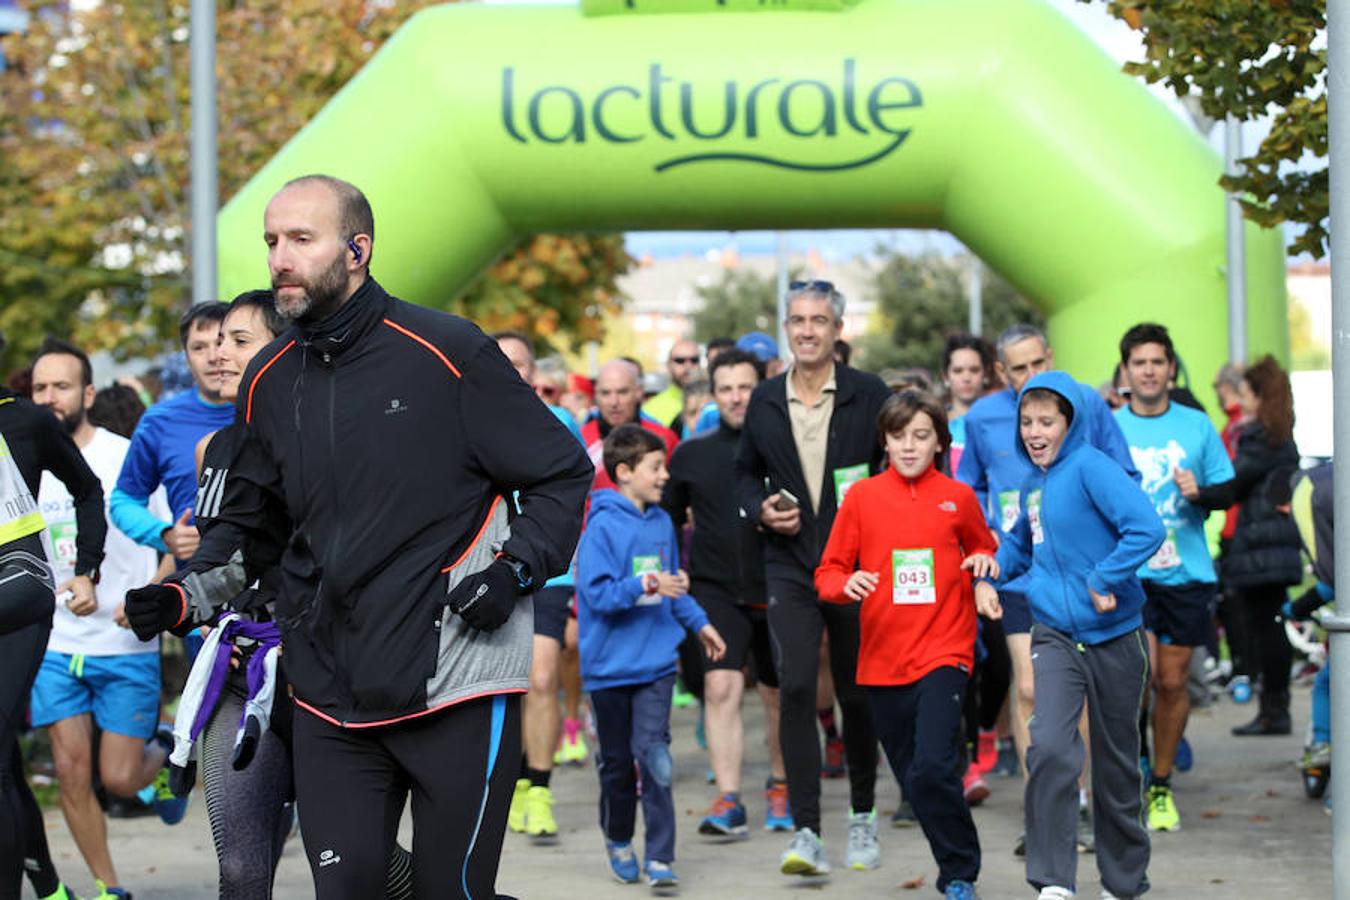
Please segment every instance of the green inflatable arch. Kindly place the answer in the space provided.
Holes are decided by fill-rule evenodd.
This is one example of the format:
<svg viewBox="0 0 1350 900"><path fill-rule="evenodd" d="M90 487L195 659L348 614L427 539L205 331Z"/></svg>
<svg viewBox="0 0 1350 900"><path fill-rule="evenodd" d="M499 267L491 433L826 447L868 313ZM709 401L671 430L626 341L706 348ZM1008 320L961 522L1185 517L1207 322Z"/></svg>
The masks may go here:
<svg viewBox="0 0 1350 900"><path fill-rule="evenodd" d="M1168 324L1199 385L1227 358L1223 194L1216 185L1221 161L1198 136L1043 0L583 0L582 7L449 5L421 12L220 212L220 288L224 297L267 282L261 227L265 203L284 180L317 170L348 179L368 192L378 220L372 269L391 292L429 304L450 297L522 234L547 230L937 228L949 230L1046 311L1059 365L1089 381L1107 377L1123 329L1146 318ZM1281 235L1251 226L1247 231L1249 345L1253 353L1288 349Z"/></svg>

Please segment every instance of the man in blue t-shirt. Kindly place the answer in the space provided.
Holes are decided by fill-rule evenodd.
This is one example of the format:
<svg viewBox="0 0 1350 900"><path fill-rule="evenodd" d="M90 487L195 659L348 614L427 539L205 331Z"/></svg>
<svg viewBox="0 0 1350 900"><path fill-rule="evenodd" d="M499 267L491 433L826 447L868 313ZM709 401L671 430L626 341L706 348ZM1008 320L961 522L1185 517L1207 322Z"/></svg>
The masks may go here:
<svg viewBox="0 0 1350 900"><path fill-rule="evenodd" d="M1138 572L1146 595L1144 619L1148 634L1156 699L1153 714L1154 747L1148 797L1148 828L1153 831L1175 831L1181 826L1170 783L1176 751L1184 732L1190 705L1187 682L1194 647L1204 645L1211 630L1217 579L1203 527L1210 511L1231 506L1234 470L1218 433L1203 412L1170 402L1169 390L1178 370L1174 348L1166 327L1144 322L1128 330L1119 344L1125 381L1130 389L1129 404L1114 413L1142 477L1142 483L1166 529L1165 542Z"/></svg>
<svg viewBox="0 0 1350 900"><path fill-rule="evenodd" d="M137 543L172 555L180 565L192 557L200 537L191 519L198 483L195 462L195 448L202 437L229 425L234 419L234 403L220 401L222 375L217 353L219 330L229 304L217 302L195 304L180 320L179 332L195 388L154 405L142 416L134 432L110 502L110 514L114 525ZM174 520L165 522L148 510L149 497L163 484Z"/></svg>

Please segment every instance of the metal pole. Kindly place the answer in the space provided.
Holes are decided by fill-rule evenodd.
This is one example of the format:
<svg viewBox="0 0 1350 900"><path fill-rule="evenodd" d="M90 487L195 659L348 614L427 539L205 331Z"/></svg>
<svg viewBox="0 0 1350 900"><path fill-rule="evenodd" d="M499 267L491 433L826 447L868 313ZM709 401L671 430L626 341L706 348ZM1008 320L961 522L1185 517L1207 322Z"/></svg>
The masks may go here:
<svg viewBox="0 0 1350 900"><path fill-rule="evenodd" d="M972 253L969 257L968 303L969 307L969 333L976 336L982 335L982 264L978 257Z"/></svg>
<svg viewBox="0 0 1350 900"><path fill-rule="evenodd" d="M1236 195L1230 192L1227 196L1227 283L1229 334L1229 361L1241 362L1247 359L1245 240L1242 210ZM1225 121L1225 172L1230 175L1238 174L1237 160L1243 155L1241 122L1230 114Z"/></svg>
<svg viewBox="0 0 1350 900"><path fill-rule="evenodd" d="M1337 595L1336 615L1325 620L1331 633L1331 655L1340 661L1333 666L1331 691L1333 768L1339 767L1340 779L1332 779L1333 811L1332 883L1335 900L1350 900L1350 668L1350 380L1350 277L1350 167L1350 73L1346 55L1350 50L1350 0L1329 0L1327 7L1328 36L1327 87L1329 113L1330 215L1330 249L1332 290L1333 414L1334 442L1348 453L1334 454L1334 519L1338 524L1335 533L1335 583L1345 589Z"/></svg>
<svg viewBox="0 0 1350 900"><path fill-rule="evenodd" d="M787 306L786 297L789 283L788 272L788 262L786 236L785 232L780 230L776 234L776 265L777 323L776 334L781 358L786 356L788 346L786 330Z"/></svg>
<svg viewBox="0 0 1350 900"><path fill-rule="evenodd" d="M216 74L216 0L191 0L190 13L191 168L192 302L198 303L217 299L216 217L218 210L218 185Z"/></svg>

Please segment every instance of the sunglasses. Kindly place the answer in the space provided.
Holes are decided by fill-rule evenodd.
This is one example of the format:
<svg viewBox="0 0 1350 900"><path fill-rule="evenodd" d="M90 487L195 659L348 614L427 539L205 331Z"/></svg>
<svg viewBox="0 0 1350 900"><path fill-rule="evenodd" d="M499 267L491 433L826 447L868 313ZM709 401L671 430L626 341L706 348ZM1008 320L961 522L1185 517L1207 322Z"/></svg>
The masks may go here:
<svg viewBox="0 0 1350 900"><path fill-rule="evenodd" d="M825 294L834 293L835 287L832 282L823 280L811 280L807 281L791 281L788 286L790 291L808 291Z"/></svg>
<svg viewBox="0 0 1350 900"><path fill-rule="evenodd" d="M544 399L554 399L559 396L561 390L557 387L552 385L540 385L535 387L537 394Z"/></svg>
<svg viewBox="0 0 1350 900"><path fill-rule="evenodd" d="M686 365L697 364L700 362L700 357L696 355L694 356L674 356L670 357L670 361L674 363Z"/></svg>

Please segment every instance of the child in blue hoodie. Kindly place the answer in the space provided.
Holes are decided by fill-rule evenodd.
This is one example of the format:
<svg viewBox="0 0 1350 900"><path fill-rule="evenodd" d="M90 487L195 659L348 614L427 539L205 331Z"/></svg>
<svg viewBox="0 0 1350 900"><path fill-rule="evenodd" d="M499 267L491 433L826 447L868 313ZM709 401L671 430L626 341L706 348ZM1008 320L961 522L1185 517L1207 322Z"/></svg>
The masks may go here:
<svg viewBox="0 0 1350 900"><path fill-rule="evenodd" d="M614 428L603 444L605 470L619 490L594 490L586 527L578 548L576 591L581 675L591 700L600 747L601 821L611 873L622 883L638 882L640 873L632 846L637 802L636 764L641 774L641 798L646 829L645 868L649 884L656 890L674 888L675 817L672 800L669 719L678 651L686 630L697 633L709 658L720 660L726 645L697 602L688 594L689 578L679 567L679 543L672 521L659 505L667 477L665 445L658 436L634 424Z"/></svg>
<svg viewBox="0 0 1350 900"><path fill-rule="evenodd" d="M1076 839L1078 784L1085 751L1077 726L1085 701L1088 708L1097 859L1105 897L1132 898L1146 892L1150 843L1141 818L1138 711L1149 678L1147 644L1142 628L1143 591L1135 573L1163 543L1166 533L1147 495L1114 461L1088 444L1077 386L1066 373L1047 372L1030 379L1019 396L1019 453L1035 467L1021 489L1021 515L998 549L999 585L1023 575L1033 615L1032 654L1036 703L1031 723L1025 808L1028 882L1039 890L1041 900L1063 900L1074 896L1077 860ZM994 585L984 580L976 586L976 606L983 615L999 619L1002 611Z"/></svg>

